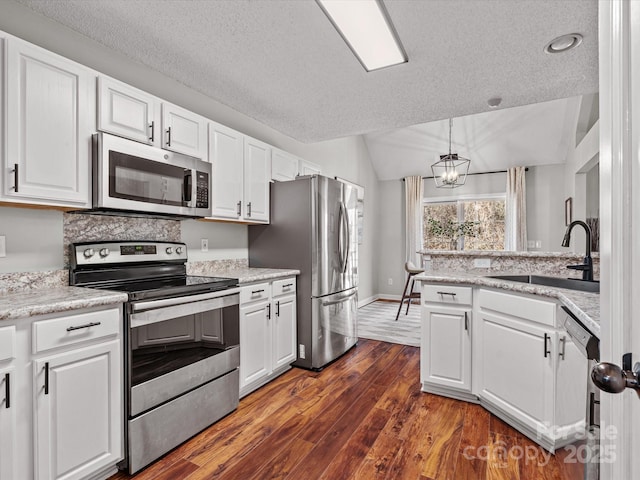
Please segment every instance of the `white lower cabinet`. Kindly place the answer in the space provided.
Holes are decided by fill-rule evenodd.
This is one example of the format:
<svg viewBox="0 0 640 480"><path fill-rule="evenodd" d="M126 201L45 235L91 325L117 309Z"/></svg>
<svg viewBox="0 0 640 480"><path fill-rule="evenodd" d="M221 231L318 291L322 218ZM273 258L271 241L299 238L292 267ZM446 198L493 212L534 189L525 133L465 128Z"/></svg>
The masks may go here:
<svg viewBox="0 0 640 480"><path fill-rule="evenodd" d="M586 404L587 361L561 327L559 306L554 302L522 294L456 285L423 284L422 291L421 383L424 391L478 403L551 452L572 441L583 432Z"/></svg>
<svg viewBox="0 0 640 480"><path fill-rule="evenodd" d="M122 425L121 351L119 339L110 341L60 354L44 357L34 362L35 420L35 479L85 479L93 473L118 462L122 457L121 431Z"/></svg>
<svg viewBox="0 0 640 480"><path fill-rule="evenodd" d="M0 354L0 480L29 479L91 479L106 478L116 472L116 465L123 457L123 390L121 333L122 329L122 306L20 319L5 327L0 328L0 346L7 329L13 329L12 345L16 348L12 359Z"/></svg>
<svg viewBox="0 0 640 480"><path fill-rule="evenodd" d="M244 396L280 375L290 368L290 364L296 360L296 316L295 277L241 287L240 302L240 397Z"/></svg>

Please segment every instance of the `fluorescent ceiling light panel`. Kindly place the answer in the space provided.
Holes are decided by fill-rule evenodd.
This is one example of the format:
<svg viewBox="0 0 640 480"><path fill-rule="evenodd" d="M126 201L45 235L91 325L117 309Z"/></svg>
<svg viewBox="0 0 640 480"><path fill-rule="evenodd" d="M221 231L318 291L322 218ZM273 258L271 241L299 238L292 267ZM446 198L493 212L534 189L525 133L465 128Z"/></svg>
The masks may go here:
<svg viewBox="0 0 640 480"><path fill-rule="evenodd" d="M380 0L316 0L322 9L367 71L370 71L407 62L407 57L398 38L385 9Z"/></svg>

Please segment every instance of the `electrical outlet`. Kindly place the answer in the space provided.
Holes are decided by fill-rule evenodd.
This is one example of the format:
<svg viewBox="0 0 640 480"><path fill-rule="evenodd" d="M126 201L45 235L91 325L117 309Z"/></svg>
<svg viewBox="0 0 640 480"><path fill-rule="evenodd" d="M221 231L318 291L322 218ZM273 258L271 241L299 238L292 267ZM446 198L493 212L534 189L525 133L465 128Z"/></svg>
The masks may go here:
<svg viewBox="0 0 640 480"><path fill-rule="evenodd" d="M0 235L0 257L6 257L6 238L3 234L1 237Z"/></svg>
<svg viewBox="0 0 640 480"><path fill-rule="evenodd" d="M540 240L536 240L535 243L535 248L540 249L542 248L542 242Z"/></svg>
<svg viewBox="0 0 640 480"><path fill-rule="evenodd" d="M474 261L474 268L490 268L491 266L491 259L489 258L475 258Z"/></svg>
<svg viewBox="0 0 640 480"><path fill-rule="evenodd" d="M388 285L393 285L393 280L390 276L390 278L388 278Z"/></svg>
<svg viewBox="0 0 640 480"><path fill-rule="evenodd" d="M207 252L208 250L208 239L206 238L202 238L201 241L201 251L203 252Z"/></svg>
<svg viewBox="0 0 640 480"><path fill-rule="evenodd" d="M300 359L304 359L306 358L305 345L303 344L299 344L299 357Z"/></svg>
<svg viewBox="0 0 640 480"><path fill-rule="evenodd" d="M531 249L535 248L535 240L528 240L527 243L527 248Z"/></svg>

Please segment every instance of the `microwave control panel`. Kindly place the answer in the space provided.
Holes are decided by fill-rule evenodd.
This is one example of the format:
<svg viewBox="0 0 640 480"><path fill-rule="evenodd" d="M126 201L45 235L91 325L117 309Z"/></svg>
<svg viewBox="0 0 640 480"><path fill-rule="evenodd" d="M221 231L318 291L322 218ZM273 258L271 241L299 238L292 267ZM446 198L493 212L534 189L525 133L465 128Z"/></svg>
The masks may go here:
<svg viewBox="0 0 640 480"><path fill-rule="evenodd" d="M196 195L196 208L209 208L209 177L208 173L199 171L197 172Z"/></svg>

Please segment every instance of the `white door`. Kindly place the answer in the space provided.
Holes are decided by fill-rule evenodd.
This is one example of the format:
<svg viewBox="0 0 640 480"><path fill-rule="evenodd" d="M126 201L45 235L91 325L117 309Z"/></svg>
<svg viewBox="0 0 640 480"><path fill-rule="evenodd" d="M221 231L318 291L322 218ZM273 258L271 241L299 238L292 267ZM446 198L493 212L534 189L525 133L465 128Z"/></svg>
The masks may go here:
<svg viewBox="0 0 640 480"><path fill-rule="evenodd" d="M282 366L287 365L295 361L297 357L296 352L296 295L289 295L275 299L272 306L273 316L273 368L274 370Z"/></svg>
<svg viewBox="0 0 640 480"><path fill-rule="evenodd" d="M8 197L25 201L33 200L38 203L78 206L89 206L89 175L91 136L95 129L95 107L96 101L95 76L87 68L34 46L12 39L7 39L7 135L4 195Z"/></svg>
<svg viewBox="0 0 640 480"><path fill-rule="evenodd" d="M243 207L244 146L244 135L220 124L209 122L209 160L212 164L212 190L211 194L212 204L212 216L216 218L237 219L241 218Z"/></svg>
<svg viewBox="0 0 640 480"><path fill-rule="evenodd" d="M632 353L634 363L640 360L640 279L640 139L640 2L613 2L601 0L599 4L600 152L600 181L601 245L600 249L601 273L601 360L619 365L623 354ZM601 393L601 431L605 430L601 440L602 453L601 476L602 480L633 479L640 478L640 412L640 400L634 391L627 389L619 395Z"/></svg>
<svg viewBox="0 0 640 480"><path fill-rule="evenodd" d="M144 143L155 145L160 145L159 139L160 135L159 109L160 101L154 96L123 83L110 78L100 76L98 80L98 130L110 133Z"/></svg>
<svg viewBox="0 0 640 480"><path fill-rule="evenodd" d="M15 371L13 368L0 369L0 480L12 480L16 478L14 474L14 456L18 452L14 452L16 425Z"/></svg>
<svg viewBox="0 0 640 480"><path fill-rule="evenodd" d="M119 339L34 361L35 427L35 479L63 479L67 480L85 478L90 474L122 459L122 418L121 351Z"/></svg>
<svg viewBox="0 0 640 480"><path fill-rule="evenodd" d="M198 115L175 105L167 103L162 103L162 148L198 158L207 161L207 150L206 120Z"/></svg>
<svg viewBox="0 0 640 480"><path fill-rule="evenodd" d="M271 161L271 147L267 144L249 137L245 137L244 159L245 165L244 188L244 202L245 208L243 213L244 219L248 221L265 222L269 222L270 210L269 212Z"/></svg>
<svg viewBox="0 0 640 480"><path fill-rule="evenodd" d="M471 309L465 309L438 307L440 308L423 307L422 333L425 347L421 349L421 381L449 387L468 392L471 392Z"/></svg>
<svg viewBox="0 0 640 480"><path fill-rule="evenodd" d="M271 371L271 348L272 338L270 313L271 306L269 301L261 301L240 308L240 389L247 385L268 375Z"/></svg>
<svg viewBox="0 0 640 480"><path fill-rule="evenodd" d="M480 311L479 318L480 339L477 345L480 350L478 359L480 367L478 396L536 431L544 431L553 424L554 390L554 347L557 343L557 333L532 324Z"/></svg>

